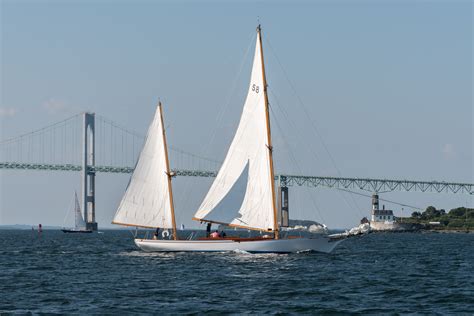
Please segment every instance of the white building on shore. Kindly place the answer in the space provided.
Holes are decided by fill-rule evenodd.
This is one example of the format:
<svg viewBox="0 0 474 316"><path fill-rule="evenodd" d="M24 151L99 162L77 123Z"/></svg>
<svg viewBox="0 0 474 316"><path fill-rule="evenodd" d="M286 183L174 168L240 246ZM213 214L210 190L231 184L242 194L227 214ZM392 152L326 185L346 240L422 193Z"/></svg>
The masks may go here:
<svg viewBox="0 0 474 316"><path fill-rule="evenodd" d="M379 198L378 194L372 194L372 207L370 225L371 230L376 231L395 230L399 230L403 229L396 220L392 210L386 210L384 205L381 210L379 207Z"/></svg>

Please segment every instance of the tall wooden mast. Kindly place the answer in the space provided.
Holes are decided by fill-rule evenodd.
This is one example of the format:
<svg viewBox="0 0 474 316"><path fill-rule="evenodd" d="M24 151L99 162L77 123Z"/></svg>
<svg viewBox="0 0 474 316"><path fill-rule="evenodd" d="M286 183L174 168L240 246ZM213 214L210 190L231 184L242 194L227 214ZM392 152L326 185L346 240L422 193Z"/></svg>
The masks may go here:
<svg viewBox="0 0 474 316"><path fill-rule="evenodd" d="M170 171L168 153L166 138L164 124L162 108L161 100L159 103L159 106L160 116L161 120L162 134L164 146L166 163L166 171L168 182L168 188L169 194L170 206L172 221L172 235L174 240L177 240L177 233L174 208L174 203L172 189L172 175Z"/></svg>
<svg viewBox="0 0 474 316"><path fill-rule="evenodd" d="M279 239L279 229L277 215L277 211L275 197L275 187L273 160L273 151L271 133L270 125L269 108L267 89L266 75L265 72L264 59L262 43L262 38L261 27L259 23L257 30L259 41L261 59L262 69L264 98L265 104L265 108L267 131L267 145L269 152L270 174L270 179L272 194L273 217L274 225L274 229L275 239Z"/></svg>

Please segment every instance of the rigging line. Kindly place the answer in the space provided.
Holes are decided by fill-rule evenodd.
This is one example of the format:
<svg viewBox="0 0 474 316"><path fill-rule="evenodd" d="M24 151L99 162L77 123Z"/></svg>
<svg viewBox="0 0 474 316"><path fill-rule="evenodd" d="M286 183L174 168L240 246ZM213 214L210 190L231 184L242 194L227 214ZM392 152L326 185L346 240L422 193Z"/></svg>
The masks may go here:
<svg viewBox="0 0 474 316"><path fill-rule="evenodd" d="M313 206L316 210L322 222L326 222L326 220L322 213L318 204L312 194L311 193L309 194L311 202ZM292 159L294 164L296 165L301 175L301 170L295 157L290 150L290 159ZM279 130L282 130L276 120L275 121ZM306 191L309 192L309 188L307 187L305 187ZM286 140L283 141L286 142Z"/></svg>
<svg viewBox="0 0 474 316"><path fill-rule="evenodd" d="M63 125L60 133L58 139L60 151L60 157L61 163L64 163L66 161L65 158L65 147L64 143L65 133L65 125Z"/></svg>
<svg viewBox="0 0 474 316"><path fill-rule="evenodd" d="M73 119L77 117L83 113L79 113L75 115L55 123L39 129L26 133L22 134L18 136L14 137L1 141L0 140L0 145L3 145L7 143L10 143L22 138L23 137L30 136L37 133L42 132L48 129L56 126L65 122Z"/></svg>
<svg viewBox="0 0 474 316"><path fill-rule="evenodd" d="M129 149L129 139L130 135L127 134L125 137L125 160L126 160L125 164L128 165L132 163L131 154L130 156L131 151Z"/></svg>
<svg viewBox="0 0 474 316"><path fill-rule="evenodd" d="M224 107L220 107L219 110L216 123L214 128L212 132L212 135L209 141L203 150L203 153L206 154L208 153L210 147L214 141L215 137L217 133L218 127L220 127L222 120L230 105L231 101L236 89L237 83L239 79L243 69L245 62L246 61L252 45L256 37L256 33L252 31L252 35L245 53L236 76L234 79L231 89Z"/></svg>
<svg viewBox="0 0 474 316"><path fill-rule="evenodd" d="M71 150L68 150L69 147L70 149L71 143L73 140L71 136L71 138L67 137L70 135L68 135L71 128L72 124L68 124L67 126L65 123L64 128L64 133L62 137L63 154L65 162L70 161L72 162L72 159L70 159L69 154Z"/></svg>
<svg viewBox="0 0 474 316"><path fill-rule="evenodd" d="M114 141L113 133L113 129L112 125L109 124L110 128L110 160L110 165L112 166L114 161L113 158L114 156L115 158L115 154L113 150L114 149L113 145Z"/></svg>
<svg viewBox="0 0 474 316"><path fill-rule="evenodd" d="M282 113L283 115L290 124L293 130L297 131L297 132L301 138L302 139L304 139L304 134L298 127L298 125L293 122L290 118L288 114L280 104L279 100L275 93L274 93L272 89L267 89L268 92L269 90L272 96L275 100L278 107ZM318 156L316 152L312 146L307 146L316 159L317 160L318 160Z"/></svg>
<svg viewBox="0 0 474 316"><path fill-rule="evenodd" d="M204 160L218 164L223 163L216 160L202 156L188 152L185 151L181 149L177 148L173 146L168 146L171 150L181 154L194 157L199 159Z"/></svg>
<svg viewBox="0 0 474 316"><path fill-rule="evenodd" d="M236 76L235 77L231 89L224 107L219 107L219 111L217 116L217 120L209 140L201 152L201 153L205 155L209 153L209 150L214 141L217 134L218 127L220 127L222 120L230 105L232 97L235 93L236 88L237 84L242 72L244 65L250 51L253 42L256 36L256 33L252 31L252 36L243 58ZM190 194L191 188L190 184L191 178L185 182L181 195L185 197L183 205L189 203ZM208 158L203 157L198 155L190 154L193 156L198 157L214 164L217 170L221 166L222 162ZM170 146L170 149L179 153L183 155L188 153L181 150L178 150Z"/></svg>
<svg viewBox="0 0 474 316"><path fill-rule="evenodd" d="M409 207L414 209L423 210L422 208L406 204L398 202L385 199L383 199L379 197L379 200L394 204L401 206ZM335 188L338 190L343 191L354 194L370 198L372 198L372 195L365 194L349 190L340 188Z"/></svg>
<svg viewBox="0 0 474 316"><path fill-rule="evenodd" d="M284 118L292 125L293 125L293 130L294 129L299 132L300 131L298 128L294 127L296 124L293 123L290 119L286 112L284 111L282 106L280 104L276 95L271 91L272 96L275 98L275 102L283 114ZM349 202L344 194L340 193L342 198L348 206L350 208L354 207L349 203ZM360 216L364 216L363 215L356 203L356 209ZM317 157L315 153L313 148L310 146L308 146L315 157L317 160ZM274 114L275 120L277 123L276 117ZM304 174L301 172L300 170L300 174ZM301 134L300 137L302 137Z"/></svg>
<svg viewBox="0 0 474 316"><path fill-rule="evenodd" d="M144 140L145 136L135 131L128 129L117 123L101 115L97 115L103 122L111 126L111 136L112 134L112 127L120 130L140 139L140 140ZM191 153L175 147L173 146L167 146L172 150L178 152L185 155L204 160L218 164L222 163L221 162L199 155Z"/></svg>
<svg viewBox="0 0 474 316"><path fill-rule="evenodd" d="M342 177L340 170L337 166L333 157L330 152L315 123L311 118L308 111L301 98L297 92L295 87L289 77L281 62L273 48L267 36L266 36L265 40L270 48L284 74L285 77L293 91L293 93L296 97L300 105L303 109L307 118L310 122L312 127L316 133L322 144L324 149L328 155L331 161L339 176ZM360 212L360 208L352 195L350 195L352 200L359 212Z"/></svg>
<svg viewBox="0 0 474 316"><path fill-rule="evenodd" d="M289 153L290 159L294 161L293 162L297 169L300 174L303 174L301 169L297 161L295 156L294 156L290 146L285 137L282 129L277 119L276 118L275 112L273 111L273 107L272 107L269 102L269 106L271 113L272 113L274 118L274 122L276 123L277 129L278 130L279 130L282 135L281 138L282 136L283 141L285 144L289 149ZM310 198L312 202L313 206L314 206L323 222L327 222L326 221L320 210L320 209L317 205L316 201L315 201L313 196L310 193ZM276 102L278 107L281 109L278 102Z"/></svg>
<svg viewBox="0 0 474 316"><path fill-rule="evenodd" d="M70 211L71 209L71 205L72 205L76 206L74 205L75 203L75 196L73 196L69 203L69 205L67 209L67 212L63 221L63 225L64 229L66 227L66 223L69 218Z"/></svg>

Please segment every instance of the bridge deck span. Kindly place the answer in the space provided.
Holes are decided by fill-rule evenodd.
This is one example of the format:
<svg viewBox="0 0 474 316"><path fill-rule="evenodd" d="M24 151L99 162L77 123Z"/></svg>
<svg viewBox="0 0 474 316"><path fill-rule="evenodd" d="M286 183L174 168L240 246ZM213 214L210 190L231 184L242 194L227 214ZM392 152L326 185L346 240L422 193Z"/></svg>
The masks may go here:
<svg viewBox="0 0 474 316"><path fill-rule="evenodd" d="M392 191L412 191L425 192L474 194L474 184L470 183L462 183L431 181L400 180L386 179L356 178L335 177L313 176L291 175L282 174L275 176L275 180L279 181L280 185L286 187L292 186L323 187L349 189L359 189L373 192ZM0 169L35 170L66 171L82 171L81 165L63 164L45 164L25 163L3 162L0 165ZM172 171L174 171L176 176L199 177L216 177L216 171L177 169ZM107 173L132 173L133 167L98 166L94 166L89 169L94 172Z"/></svg>

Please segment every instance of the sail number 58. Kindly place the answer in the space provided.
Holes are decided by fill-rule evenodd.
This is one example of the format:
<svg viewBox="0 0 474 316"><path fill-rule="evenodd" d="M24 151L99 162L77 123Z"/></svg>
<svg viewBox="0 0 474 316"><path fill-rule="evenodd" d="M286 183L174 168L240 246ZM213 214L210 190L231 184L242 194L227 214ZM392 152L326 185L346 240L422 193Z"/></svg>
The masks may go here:
<svg viewBox="0 0 474 316"><path fill-rule="evenodd" d="M254 92L259 93L259 86L258 86L254 84L252 86L252 91L256 91Z"/></svg>

